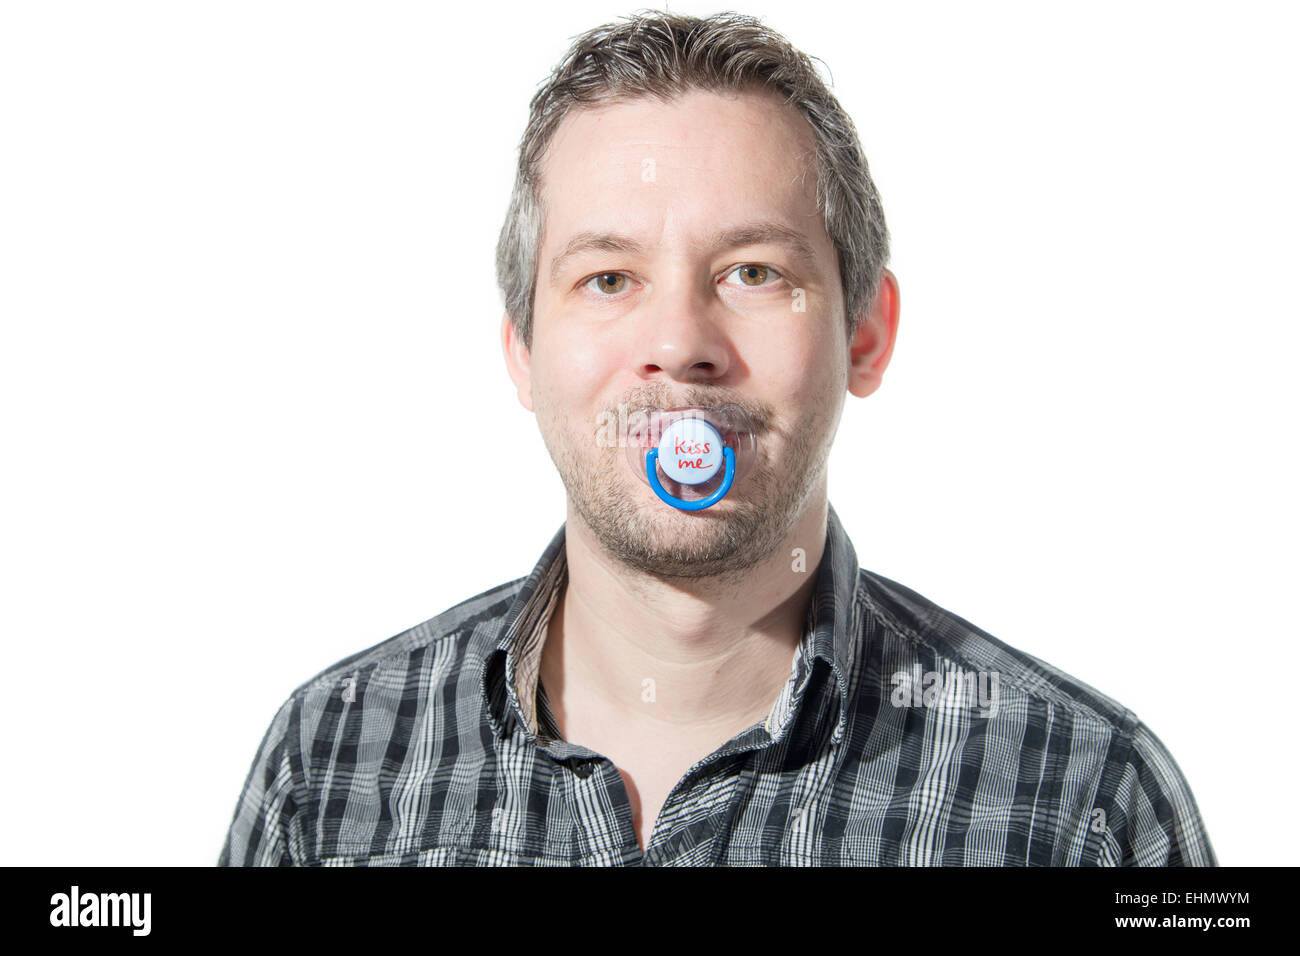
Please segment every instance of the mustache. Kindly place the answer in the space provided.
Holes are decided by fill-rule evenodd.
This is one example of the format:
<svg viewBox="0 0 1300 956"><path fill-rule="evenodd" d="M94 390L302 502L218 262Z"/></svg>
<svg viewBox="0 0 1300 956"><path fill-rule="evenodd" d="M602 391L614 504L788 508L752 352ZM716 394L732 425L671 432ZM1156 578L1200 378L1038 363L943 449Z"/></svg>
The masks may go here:
<svg viewBox="0 0 1300 956"><path fill-rule="evenodd" d="M740 407L752 422L756 432L766 432L775 420L774 410L766 403L758 401L735 390L723 387L686 385L672 386L667 383L647 383L623 394L618 402L626 408L650 408L663 409L678 406L696 406L706 411L716 409L723 405L732 404ZM612 414L617 415L618 404L606 410Z"/></svg>

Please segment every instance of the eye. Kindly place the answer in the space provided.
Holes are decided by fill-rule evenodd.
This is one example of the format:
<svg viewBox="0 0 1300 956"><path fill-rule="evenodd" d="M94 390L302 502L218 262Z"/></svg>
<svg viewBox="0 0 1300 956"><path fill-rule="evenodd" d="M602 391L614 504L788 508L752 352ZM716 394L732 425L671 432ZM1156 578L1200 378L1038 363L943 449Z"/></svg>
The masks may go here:
<svg viewBox="0 0 1300 956"><path fill-rule="evenodd" d="M628 281L626 276L620 273L605 273L593 277L586 282L587 286L605 294L616 294L624 290Z"/></svg>
<svg viewBox="0 0 1300 956"><path fill-rule="evenodd" d="M748 263L740 266L728 273L728 277L738 275L742 284L752 287L759 287L770 284L767 280L772 277L779 277L780 273L773 269L763 265Z"/></svg>

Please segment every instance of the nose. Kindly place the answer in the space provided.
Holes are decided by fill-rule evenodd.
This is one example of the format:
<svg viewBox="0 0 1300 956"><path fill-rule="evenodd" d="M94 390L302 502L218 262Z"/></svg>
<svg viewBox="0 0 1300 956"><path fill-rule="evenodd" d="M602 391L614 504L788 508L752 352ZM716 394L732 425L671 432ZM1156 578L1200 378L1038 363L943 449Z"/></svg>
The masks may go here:
<svg viewBox="0 0 1300 956"><path fill-rule="evenodd" d="M662 296L644 314L645 328L637 364L639 376L646 380L666 378L686 383L715 383L724 378L731 367L732 345L725 331L710 313L710 302L697 291L684 289L679 292L661 289Z"/></svg>

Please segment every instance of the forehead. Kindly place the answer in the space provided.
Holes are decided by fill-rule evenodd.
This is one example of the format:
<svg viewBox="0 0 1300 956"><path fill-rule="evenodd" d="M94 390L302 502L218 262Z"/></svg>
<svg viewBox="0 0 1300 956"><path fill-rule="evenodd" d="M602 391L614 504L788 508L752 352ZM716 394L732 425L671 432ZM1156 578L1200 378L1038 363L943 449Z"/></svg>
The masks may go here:
<svg viewBox="0 0 1300 956"><path fill-rule="evenodd" d="M783 221L813 237L824 232L816 206L815 137L806 119L774 93L766 91L720 92L692 90L665 101L651 96L572 110L558 126L541 163L541 195L546 225L544 246L551 246L577 231L603 229L657 236L669 228L710 233L732 222L758 219Z"/></svg>

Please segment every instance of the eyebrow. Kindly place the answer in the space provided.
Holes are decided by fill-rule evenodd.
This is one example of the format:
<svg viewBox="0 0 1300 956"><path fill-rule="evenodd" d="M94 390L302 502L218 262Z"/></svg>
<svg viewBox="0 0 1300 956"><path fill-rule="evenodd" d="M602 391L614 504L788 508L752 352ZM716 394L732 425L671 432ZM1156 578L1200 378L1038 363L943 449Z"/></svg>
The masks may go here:
<svg viewBox="0 0 1300 956"><path fill-rule="evenodd" d="M771 244L783 246L807 266L815 263L816 253L810 241L801 233L781 223L773 221L750 222L718 231L704 243L710 249L716 250L763 244ZM600 233L587 231L576 234L553 259L551 265L551 282L556 280L564 263L572 257L588 251L620 252L632 255L644 254L644 246L629 236L611 233Z"/></svg>

